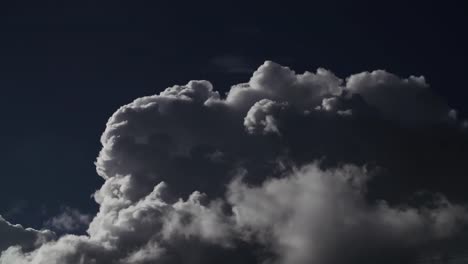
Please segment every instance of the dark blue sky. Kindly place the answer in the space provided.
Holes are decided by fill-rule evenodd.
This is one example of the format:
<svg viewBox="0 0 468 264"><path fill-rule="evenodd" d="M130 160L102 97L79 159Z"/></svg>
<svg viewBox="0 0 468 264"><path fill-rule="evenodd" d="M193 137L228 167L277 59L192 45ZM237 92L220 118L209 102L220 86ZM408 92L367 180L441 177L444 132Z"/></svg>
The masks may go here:
<svg viewBox="0 0 468 264"><path fill-rule="evenodd" d="M231 84L247 81L251 70L267 59L276 61L299 71L325 66L343 78L352 73L380 68L402 75L424 75L433 88L464 115L468 114L466 82L468 36L466 27L468 19L466 6L446 1L400 3L396 1L330 1L308 4L298 4L287 1L276 3L227 4L176 3L169 5L154 1L150 4L118 1L79 1L65 4L59 1L10 1L0 6L0 85L2 93L0 107L3 118L0 134L2 148L1 155L0 213L14 222L26 225L38 226L65 205L89 212L96 210L90 195L102 184L93 164L100 148L99 138L110 115L120 106L138 97L156 93L168 86L185 83L192 79L206 79L213 82L217 90L226 91Z"/></svg>

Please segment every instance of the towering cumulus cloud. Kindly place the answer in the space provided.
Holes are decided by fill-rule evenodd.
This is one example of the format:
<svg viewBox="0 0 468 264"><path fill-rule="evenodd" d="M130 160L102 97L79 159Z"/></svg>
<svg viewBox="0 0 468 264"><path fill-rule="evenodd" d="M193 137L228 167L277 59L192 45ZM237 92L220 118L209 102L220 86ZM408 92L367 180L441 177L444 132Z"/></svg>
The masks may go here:
<svg viewBox="0 0 468 264"><path fill-rule="evenodd" d="M342 79L325 69L297 74L289 68L267 61L256 70L248 83L234 85L226 96L221 96L208 81L192 81L182 86L173 86L156 95L139 98L117 110L109 120L101 138L102 148L96 161L97 172L106 181L94 196L100 208L84 236L66 235L56 238L47 231L37 231L14 226L0 218L0 228L6 229L9 235L0 238L1 264L148 263L268 263L277 264L406 263L435 245L452 243L466 234L468 211L464 204L468 196L463 186L468 170L464 164L468 156L468 142L463 119L431 90L423 77L402 78L381 70L356 74Z"/></svg>

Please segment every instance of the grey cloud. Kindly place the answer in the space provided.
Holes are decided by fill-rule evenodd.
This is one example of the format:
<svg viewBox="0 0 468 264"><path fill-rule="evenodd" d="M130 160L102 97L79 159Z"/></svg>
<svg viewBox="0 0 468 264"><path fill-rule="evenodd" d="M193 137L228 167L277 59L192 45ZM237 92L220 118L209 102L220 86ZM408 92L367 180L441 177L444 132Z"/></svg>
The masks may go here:
<svg viewBox="0 0 468 264"><path fill-rule="evenodd" d="M366 102L380 110L386 116L391 119L400 120L407 124L418 124L421 122L440 122L455 117L453 109L450 109L442 99L429 89L429 86L423 76L417 77L412 75L408 78L402 79L395 75L382 70L377 70L372 72L365 72L353 75L347 78L346 87L349 90L362 96Z"/></svg>
<svg viewBox="0 0 468 264"><path fill-rule="evenodd" d="M86 236L64 235L57 240L45 244L33 251L28 252L24 252L23 248L15 246L16 247L10 247L1 253L0 258L0 263L3 264L38 264L61 263L73 263L108 264L112 263L112 259L107 250L106 246L97 243Z"/></svg>
<svg viewBox="0 0 468 264"><path fill-rule="evenodd" d="M196 191L186 200L181 199L171 204L163 200L166 184L161 182L148 195L137 202L133 203L127 200L115 201L111 194L104 194L105 191L112 191L105 185L97 196L105 195L109 199L102 202L100 211L91 224L87 236L80 236L66 235L55 241L47 243L33 251L24 253L20 247L10 247L1 254L0 263L107 263L153 263L157 261L164 263L179 263L178 259L183 249L179 249L180 241L189 241L193 240L192 244L201 247L219 247L217 251L234 246L230 219L222 212L220 201L212 201L205 205L203 203L204 195ZM127 181L121 180L121 187L126 188ZM184 254L189 254L187 250Z"/></svg>
<svg viewBox="0 0 468 264"><path fill-rule="evenodd" d="M297 74L289 68L267 61L256 70L248 83L234 85L224 99L208 81L192 81L187 84L170 87L158 94L139 98L119 108L109 119L101 139L102 147L95 164L97 173L106 181L94 195L100 210L90 223L86 236L65 235L32 251L17 246L6 249L0 257L0 264L103 263L257 263L264 261L278 263L338 263L358 261L365 257L378 262L382 256L403 261L422 245L451 240L467 221L465 208L448 200L466 201L464 161L468 158L468 140L454 111L431 91L423 79L418 77L401 78L383 71L357 74L343 80L325 69ZM406 198L423 188L430 193L445 192L447 197L413 204ZM341 251L343 258L333 256L332 251ZM360 166L365 166L374 173L372 177ZM237 177L242 172L242 181Z"/></svg>
<svg viewBox="0 0 468 264"><path fill-rule="evenodd" d="M68 207L64 207L62 212L59 214L46 221L45 225L55 230L60 231L69 231L67 232L76 231L87 226L91 222L92 216L87 214L80 213L77 209L70 208Z"/></svg>
<svg viewBox="0 0 468 264"><path fill-rule="evenodd" d="M262 134L273 133L280 134L278 128L277 120L275 119L275 115L283 108L288 105L284 103L280 104L267 99L263 99L255 103L250 109L247 113L244 119L244 125L248 133L254 134L257 133L264 133Z"/></svg>
<svg viewBox="0 0 468 264"><path fill-rule="evenodd" d="M204 102L209 99L219 99L219 95L218 92L213 91L213 87L210 82L201 80L202 81L191 81L185 86L174 86L166 89L162 92L160 94L161 97L170 97L180 99L194 100L200 102Z"/></svg>
<svg viewBox="0 0 468 264"><path fill-rule="evenodd" d="M279 102L286 102L301 108L309 108L316 105L326 95L337 95L341 93L343 81L331 72L325 69L319 68L316 73L308 72L301 74L297 74L287 67L282 66L268 60L255 71L248 84L242 84L233 86L230 90L225 102L232 107L245 109L250 107L256 102L262 99L268 99Z"/></svg>
<svg viewBox="0 0 468 264"><path fill-rule="evenodd" d="M46 242L55 238L55 234L49 230L37 230L30 228L25 228L18 224L12 224L6 220L0 215L0 252L6 249L11 246L20 246L26 250L30 250Z"/></svg>
<svg viewBox="0 0 468 264"><path fill-rule="evenodd" d="M406 205L390 206L384 201L377 201L370 203L365 199L366 187L370 177L366 170L352 166L346 166L337 169L322 171L314 163L299 169L285 178L268 180L258 187L251 187L238 180L231 183L228 199L233 206L237 224L245 232L247 237L253 237L270 246L277 256L273 263L402 263L409 260L407 254L429 241L441 239L457 234L468 221L468 209L452 204L442 197L426 207L415 208Z"/></svg>

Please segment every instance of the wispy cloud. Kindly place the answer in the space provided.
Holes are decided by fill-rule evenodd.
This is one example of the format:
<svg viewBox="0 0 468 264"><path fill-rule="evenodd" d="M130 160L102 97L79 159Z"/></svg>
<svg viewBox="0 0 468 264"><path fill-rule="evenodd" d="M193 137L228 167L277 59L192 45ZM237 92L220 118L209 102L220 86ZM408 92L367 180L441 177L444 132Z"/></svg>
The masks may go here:
<svg viewBox="0 0 468 264"><path fill-rule="evenodd" d="M244 74L251 73L256 69L252 64L247 57L238 55L221 55L211 59L210 63L215 70L228 73L240 74Z"/></svg>
<svg viewBox="0 0 468 264"><path fill-rule="evenodd" d="M85 228L91 222L92 216L87 214L84 214L75 209L68 207L63 207L61 213L51 218L45 222L45 226L53 230L60 231L71 232L79 230Z"/></svg>

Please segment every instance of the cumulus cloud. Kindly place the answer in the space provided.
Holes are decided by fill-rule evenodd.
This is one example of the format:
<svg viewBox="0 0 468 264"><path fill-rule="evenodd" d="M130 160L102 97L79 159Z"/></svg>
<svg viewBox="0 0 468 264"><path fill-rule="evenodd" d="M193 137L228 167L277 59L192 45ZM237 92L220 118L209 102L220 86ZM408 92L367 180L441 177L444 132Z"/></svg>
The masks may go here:
<svg viewBox="0 0 468 264"><path fill-rule="evenodd" d="M441 241L450 241L463 232L468 219L466 208L459 202L468 200L463 185L467 170L463 164L468 156L468 141L459 116L441 98L431 91L423 77L402 78L384 71L364 72L343 79L325 69L299 74L286 67L267 61L257 69L247 83L234 85L224 98L208 81L192 81L187 84L170 87L158 94L139 98L119 108L110 118L101 139L102 147L95 163L97 172L106 182L93 194L100 210L90 223L86 236L65 235L55 240L29 247L17 242L7 242L0 258L0 264L24 263L33 264L66 263L248 263L364 263L406 262L422 247ZM69 213L64 217L57 217L56 225L70 229L77 217ZM414 200L412 195L422 190L429 194L430 199Z"/></svg>

